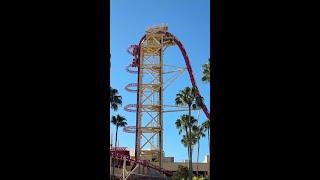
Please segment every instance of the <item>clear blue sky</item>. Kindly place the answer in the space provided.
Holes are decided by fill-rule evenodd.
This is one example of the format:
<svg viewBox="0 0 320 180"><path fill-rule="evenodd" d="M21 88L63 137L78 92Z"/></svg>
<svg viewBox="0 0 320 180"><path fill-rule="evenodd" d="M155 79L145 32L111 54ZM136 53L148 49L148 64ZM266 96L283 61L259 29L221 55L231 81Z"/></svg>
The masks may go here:
<svg viewBox="0 0 320 180"><path fill-rule="evenodd" d="M110 5L111 14L110 17L110 26L111 66L110 75L111 81L110 83L112 87L118 89L120 94L123 98L123 106L116 112L111 111L111 115L119 114L123 116L127 119L128 125L135 125L135 113L124 111L123 107L128 104L136 104L136 94L128 92L124 89L125 85L137 82L137 75L126 73L125 66L132 62L132 56L126 52L127 47L132 44L137 44L143 35L147 27L164 23L168 25L169 32L176 36L183 44L188 54L197 84L201 94L205 98L205 102L208 108L210 108L210 84L204 84L201 80L202 65L206 63L210 55L210 0L111 0ZM175 157L175 161L181 161L187 159L187 149L180 143L181 135L179 135L174 123L183 113L165 113L163 118L164 124L164 146L165 156ZM174 105L175 94L180 90L191 85L187 71L182 76L166 89L164 93L164 104ZM184 60L177 46L167 48L164 55L164 63L170 65L185 66ZM134 149L135 138L134 134L128 134L119 129L118 136L121 146L129 147L129 149ZM203 161L206 154L208 154L208 141L206 137L200 141L200 148L199 161ZM202 110L198 119L200 123L204 122L206 118ZM113 136L113 143L115 136L115 127L112 124L110 131ZM195 145L193 156L193 161L196 162L197 148ZM194 112L192 115L198 118L198 113Z"/></svg>

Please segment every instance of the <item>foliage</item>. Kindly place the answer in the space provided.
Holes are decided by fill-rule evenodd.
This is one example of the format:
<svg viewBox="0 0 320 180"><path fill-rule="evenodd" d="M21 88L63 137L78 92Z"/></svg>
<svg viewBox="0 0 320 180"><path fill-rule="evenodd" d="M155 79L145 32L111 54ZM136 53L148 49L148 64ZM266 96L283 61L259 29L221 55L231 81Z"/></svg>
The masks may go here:
<svg viewBox="0 0 320 180"><path fill-rule="evenodd" d="M119 106L122 105L122 97L118 94L118 90L116 89L112 89L114 88L110 87L110 101L111 109L114 109L112 110L117 111Z"/></svg>
<svg viewBox="0 0 320 180"><path fill-rule="evenodd" d="M194 125L192 128L192 134L195 136L196 140L200 140L202 137L205 137L204 130L205 129L201 126Z"/></svg>
<svg viewBox="0 0 320 180"><path fill-rule="evenodd" d="M183 139L182 137L181 142L184 146L184 147L188 147L190 141L191 142L193 147L197 142L197 139L195 135L196 134L191 133L188 137L185 135L183 135ZM191 135L191 139L190 137Z"/></svg>
<svg viewBox="0 0 320 180"><path fill-rule="evenodd" d="M175 123L176 127L179 131L179 136L184 130L187 136L188 134L187 128L191 127L195 124L197 123L197 119L196 119L192 116L191 115L189 119L189 115L185 115L185 114L181 116L180 115L180 119L177 119Z"/></svg>
<svg viewBox="0 0 320 180"><path fill-rule="evenodd" d="M178 91L180 92L176 94L175 103L177 105L189 105L187 106L193 109L197 109L200 105L201 102L202 104L201 98L197 96L198 92L198 90L196 88L192 87L186 87L185 89Z"/></svg>
<svg viewBox="0 0 320 180"><path fill-rule="evenodd" d="M127 125L126 119L123 117L119 115L115 116L112 116L112 121L111 119L112 125L113 123L116 127L116 135L115 144L115 148L117 147L117 143L118 131L118 127L123 127ZM114 175L114 168L113 166L112 175ZM113 163L114 165L114 160Z"/></svg>
<svg viewBox="0 0 320 180"><path fill-rule="evenodd" d="M201 67L203 68L202 71L202 81L206 83L209 83L210 81L210 59L209 57L208 63L205 64Z"/></svg>
<svg viewBox="0 0 320 180"><path fill-rule="evenodd" d="M179 165L177 170L175 174L174 175L173 177L172 175L172 180L180 180L184 179L186 180L188 176L188 168L184 166Z"/></svg>
<svg viewBox="0 0 320 180"><path fill-rule="evenodd" d="M123 127L127 125L126 119L122 116L118 115L116 116L112 116L111 122L113 122L111 123L118 127Z"/></svg>
<svg viewBox="0 0 320 180"><path fill-rule="evenodd" d="M208 118L206 121L202 123L202 127L204 132L207 132L208 138L209 145L210 143L210 121ZM209 146L209 153L210 151L210 145Z"/></svg>
<svg viewBox="0 0 320 180"><path fill-rule="evenodd" d="M209 180L209 177L205 177L199 176L199 178L196 177L198 176L193 176L193 180Z"/></svg>
<svg viewBox="0 0 320 180"><path fill-rule="evenodd" d="M200 139L203 137L205 137L204 130L205 129L201 126L195 125L192 128L192 134L194 137L193 142L194 140L196 144L196 142L198 143L197 156L197 173L196 173L198 176L198 169L199 155L200 143Z"/></svg>
<svg viewBox="0 0 320 180"><path fill-rule="evenodd" d="M206 121L202 123L202 127L205 133L206 132L207 132L209 145L209 153L210 151L210 121L208 118Z"/></svg>
<svg viewBox="0 0 320 180"><path fill-rule="evenodd" d="M203 180L210 180L210 176L206 176L208 177L204 177Z"/></svg>
<svg viewBox="0 0 320 180"><path fill-rule="evenodd" d="M206 131L210 129L210 121L207 119L206 121L202 123L202 126L205 130Z"/></svg>
<svg viewBox="0 0 320 180"><path fill-rule="evenodd" d="M186 133L181 141L186 147L187 144L188 149L189 169L189 179L193 178L192 177L193 172L192 163L192 150L193 138L191 134L191 129L193 125L192 120L191 112L191 108L196 109L200 106L201 106L203 102L203 98L199 96L198 89L194 87L187 87L182 90L181 90L176 94L175 103L177 105L187 105L189 114L184 116L184 117L188 117L188 120L183 120L187 122L181 122L181 126L184 127ZM182 130L182 128L177 126L177 122L176 121L176 126L179 130L179 134L181 134Z"/></svg>

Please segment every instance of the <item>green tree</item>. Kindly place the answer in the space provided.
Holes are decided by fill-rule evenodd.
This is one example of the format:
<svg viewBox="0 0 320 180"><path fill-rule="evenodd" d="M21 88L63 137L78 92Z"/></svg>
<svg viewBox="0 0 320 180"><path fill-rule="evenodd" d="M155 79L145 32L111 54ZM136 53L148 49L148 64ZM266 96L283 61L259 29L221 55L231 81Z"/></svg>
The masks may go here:
<svg viewBox="0 0 320 180"><path fill-rule="evenodd" d="M208 118L206 121L202 123L202 127L205 133L206 131L207 133L209 147L209 153L210 151L210 121Z"/></svg>
<svg viewBox="0 0 320 180"><path fill-rule="evenodd" d="M197 121L192 115L189 119L189 116L187 115L182 115L179 120L178 118L175 123L176 127L179 131L179 135L183 133L181 132L184 132L184 135L188 137L189 137L189 133L188 129L191 125L191 127L198 122ZM188 159L189 157L190 150L189 143L189 142L182 142L182 144L186 147L188 147Z"/></svg>
<svg viewBox="0 0 320 180"><path fill-rule="evenodd" d="M184 88L186 89L180 90L178 94L176 94L175 103L176 105L180 105L184 106L186 105L188 106L189 114L189 121L187 122L191 122L191 108L194 109L195 109L199 106L200 106L203 101L201 100L203 99L198 96L198 90L195 88L193 87L191 88L189 87ZM189 178L192 179L192 175L193 171L192 166L192 156L191 143L191 139L188 140L190 140L188 148L189 156ZM189 128L188 132L191 132L192 125L190 124L188 124L188 128ZM188 133L186 133L187 138L188 137Z"/></svg>
<svg viewBox="0 0 320 180"><path fill-rule="evenodd" d="M190 119L188 115L182 115L179 120L178 118L175 123L176 127L179 131L179 135L182 134L183 131L187 137L189 133L188 128L190 126L191 126L197 122L197 120L192 116L191 115ZM184 147L188 147L188 158L189 156L189 147L188 145Z"/></svg>
<svg viewBox="0 0 320 180"><path fill-rule="evenodd" d="M197 158L197 179L199 178L198 169L199 157L200 143L200 139L203 137L205 137L204 130L205 129L201 126L194 125L192 128L192 133L194 137L194 138L197 142L198 143Z"/></svg>
<svg viewBox="0 0 320 180"><path fill-rule="evenodd" d="M208 118L206 121L202 123L202 127L204 130L204 132L207 132L208 139L209 151L209 152L211 156L210 145L211 145L210 138L210 121ZM209 177L210 175L210 169L208 175ZM210 168L210 163L209 165L209 170Z"/></svg>
<svg viewBox="0 0 320 180"><path fill-rule="evenodd" d="M116 131L115 146L115 151L116 153L117 143L117 139L118 129L119 127L123 127L127 125L126 119L123 117L119 115L115 116L112 116L112 121L111 119L112 125L113 123L116 127ZM114 178L114 166L113 168L113 174L112 174Z"/></svg>
<svg viewBox="0 0 320 180"><path fill-rule="evenodd" d="M197 141L197 140L194 134L192 132L187 136L188 135L183 135L182 140L181 138L181 143L185 146L183 147L188 147L188 150L189 148L192 154L193 145L195 145ZM193 179L193 170L191 173L192 173L190 177L190 168L189 169L189 174L188 172L189 178L189 179ZM190 166L190 158L189 160L189 168ZM191 142L191 147L190 145Z"/></svg>
<svg viewBox="0 0 320 180"><path fill-rule="evenodd" d="M182 136L181 143L185 146L183 147L188 147L190 146L190 150L192 154L193 145L194 146L197 142L197 138L195 133L191 132L190 134L190 131L188 137L187 135L183 135L183 138ZM193 171L192 174L191 179L193 179ZM189 174L189 178L190 180L190 176ZM190 144L190 142L191 143L191 147ZM190 163L189 164L190 166Z"/></svg>
<svg viewBox="0 0 320 180"><path fill-rule="evenodd" d="M207 63L203 65L202 66L202 81L206 83L210 82L210 59L209 57L208 63Z"/></svg>
<svg viewBox="0 0 320 180"><path fill-rule="evenodd" d="M178 168L175 174L174 175L173 177L172 175L172 180L180 180L184 179L186 180L188 176L188 168L184 166L178 165Z"/></svg>
<svg viewBox="0 0 320 180"><path fill-rule="evenodd" d="M197 142L197 138L195 133L194 132L190 132L192 133L189 133L189 136L183 135L182 140L181 138L181 143L185 146L183 147L188 147L190 142L191 142L191 146L193 147Z"/></svg>
<svg viewBox="0 0 320 180"><path fill-rule="evenodd" d="M114 88L110 87L110 101L111 109L114 109L112 110L117 111L119 106L122 105L122 97L118 94L118 90L116 89L112 89Z"/></svg>

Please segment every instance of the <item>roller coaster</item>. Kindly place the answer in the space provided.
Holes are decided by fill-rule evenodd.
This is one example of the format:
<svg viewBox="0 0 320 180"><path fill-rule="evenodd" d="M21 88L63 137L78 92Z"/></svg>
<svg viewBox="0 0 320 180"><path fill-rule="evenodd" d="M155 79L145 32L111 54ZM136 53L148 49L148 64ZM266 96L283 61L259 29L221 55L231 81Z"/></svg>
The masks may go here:
<svg viewBox="0 0 320 180"><path fill-rule="evenodd" d="M135 154L134 159L128 156L121 155L115 152L109 154L113 158L123 160L133 163L131 171L137 171L137 174L144 174L140 167L145 167L155 169L160 173L167 176L172 176L172 174L162 168L163 148L163 112L188 111L187 107L168 105L163 105L163 91L187 69L192 87L198 89L192 70L189 58L181 41L168 31L168 27L163 25L152 27L147 29L145 34L140 40L138 45L131 45L126 51L133 56L132 62L125 68L128 73L137 74L137 82L126 85L125 88L128 92L132 92L137 94L137 104L129 104L124 107L124 110L128 112L136 112L136 126L128 126L124 128L124 131L128 133L135 133ZM175 45L179 47L185 63L186 67L180 67L164 64L163 55L166 48ZM205 104L206 103L201 103L201 108L208 119L210 119L210 114ZM173 74L173 76L167 80L164 80L163 74ZM127 180L128 176L123 173L122 178ZM169 71L168 71L163 67L169 67L174 69ZM198 90L196 96L202 98L201 94ZM136 168L138 164L140 168Z"/></svg>

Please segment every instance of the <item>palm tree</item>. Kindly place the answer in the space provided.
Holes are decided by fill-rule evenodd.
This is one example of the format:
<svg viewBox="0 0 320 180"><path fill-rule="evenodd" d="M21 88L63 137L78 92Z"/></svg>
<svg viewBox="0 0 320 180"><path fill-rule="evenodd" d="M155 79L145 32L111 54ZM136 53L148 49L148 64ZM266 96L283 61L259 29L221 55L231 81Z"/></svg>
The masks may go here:
<svg viewBox="0 0 320 180"><path fill-rule="evenodd" d="M189 136L183 135L183 139L182 137L181 142L184 146L185 147L189 147L190 146L190 149L191 153L192 153L193 144L194 146L197 142L197 139L195 135L195 133L191 133L193 132L189 133ZM193 176L193 171L190 177L190 170L189 172L189 179L194 179L192 178ZM190 159L189 161L189 166L190 164ZM190 145L190 141L191 143L191 147Z"/></svg>
<svg viewBox="0 0 320 180"><path fill-rule="evenodd" d="M189 133L189 137L188 136L184 135L183 136L181 140L181 143L185 146L183 147L187 147L189 146L189 142L192 142L192 146L196 144L197 142L196 134L192 132L190 135ZM189 138L190 136L192 137L190 138Z"/></svg>
<svg viewBox="0 0 320 180"><path fill-rule="evenodd" d="M119 94L118 96L118 90L116 89L112 89L114 88L110 87L110 102L111 108L115 111L117 111L119 106L122 105L122 98Z"/></svg>
<svg viewBox="0 0 320 180"><path fill-rule="evenodd" d="M112 125L113 123L116 127L116 132L115 147L115 152L116 154L117 140L118 127L123 127L127 125L126 119L123 117L119 115L115 116L112 116L112 121L111 119ZM114 166L113 168L113 178L114 176Z"/></svg>
<svg viewBox="0 0 320 180"><path fill-rule="evenodd" d="M210 145L211 145L210 138L210 121L208 118L206 121L202 123L202 127L204 130L205 133L207 130L208 137L209 151L209 152L211 156ZM210 170L209 171L208 174L209 177L210 175ZM210 169L210 164L209 163L209 168Z"/></svg>
<svg viewBox="0 0 320 180"><path fill-rule="evenodd" d="M189 114L189 122L191 122L191 106L194 110L195 109L202 104L202 100L198 95L198 91L196 88L192 87L193 88L188 87L184 88L186 89L180 90L178 94L176 94L175 103L177 105L186 105L188 106ZM193 174L192 165L192 156L191 145L191 141L189 143L189 177L192 178L192 172ZM191 132L191 127L193 126L189 124L189 132ZM188 138L188 134L186 134L187 136ZM188 139L190 140L192 139Z"/></svg>
<svg viewBox="0 0 320 180"><path fill-rule="evenodd" d="M182 115L179 120L178 118L175 123L176 127L179 131L179 135L183 132L181 131L185 131L185 133L188 137L188 122L189 120L190 122L189 117L188 115ZM193 116L192 118L194 119Z"/></svg>
<svg viewBox="0 0 320 180"><path fill-rule="evenodd" d="M185 132L185 136L188 137L189 137L188 127L191 126L192 126L197 123L197 120L192 116L191 115L190 119L188 115L182 115L179 120L178 118L175 123L176 127L179 131L179 136L183 131ZM189 162L190 160L190 147L188 142L185 147L188 147L188 152ZM189 163L189 167L190 169L190 165ZM184 142L183 144L185 145Z"/></svg>
<svg viewBox="0 0 320 180"><path fill-rule="evenodd" d="M202 123L202 127L203 127L205 133L207 131L208 138L209 148L209 153L210 151L210 122L208 118L206 121Z"/></svg>
<svg viewBox="0 0 320 180"><path fill-rule="evenodd" d="M205 64L201 67L203 67L202 72L202 81L207 83L210 82L210 57L208 60L208 63Z"/></svg>
<svg viewBox="0 0 320 180"><path fill-rule="evenodd" d="M198 143L197 161L197 180L199 175L198 172L199 154L200 144L200 139L203 137L205 137L204 130L205 129L201 126L196 125L192 127L192 133L195 137L195 138Z"/></svg>

